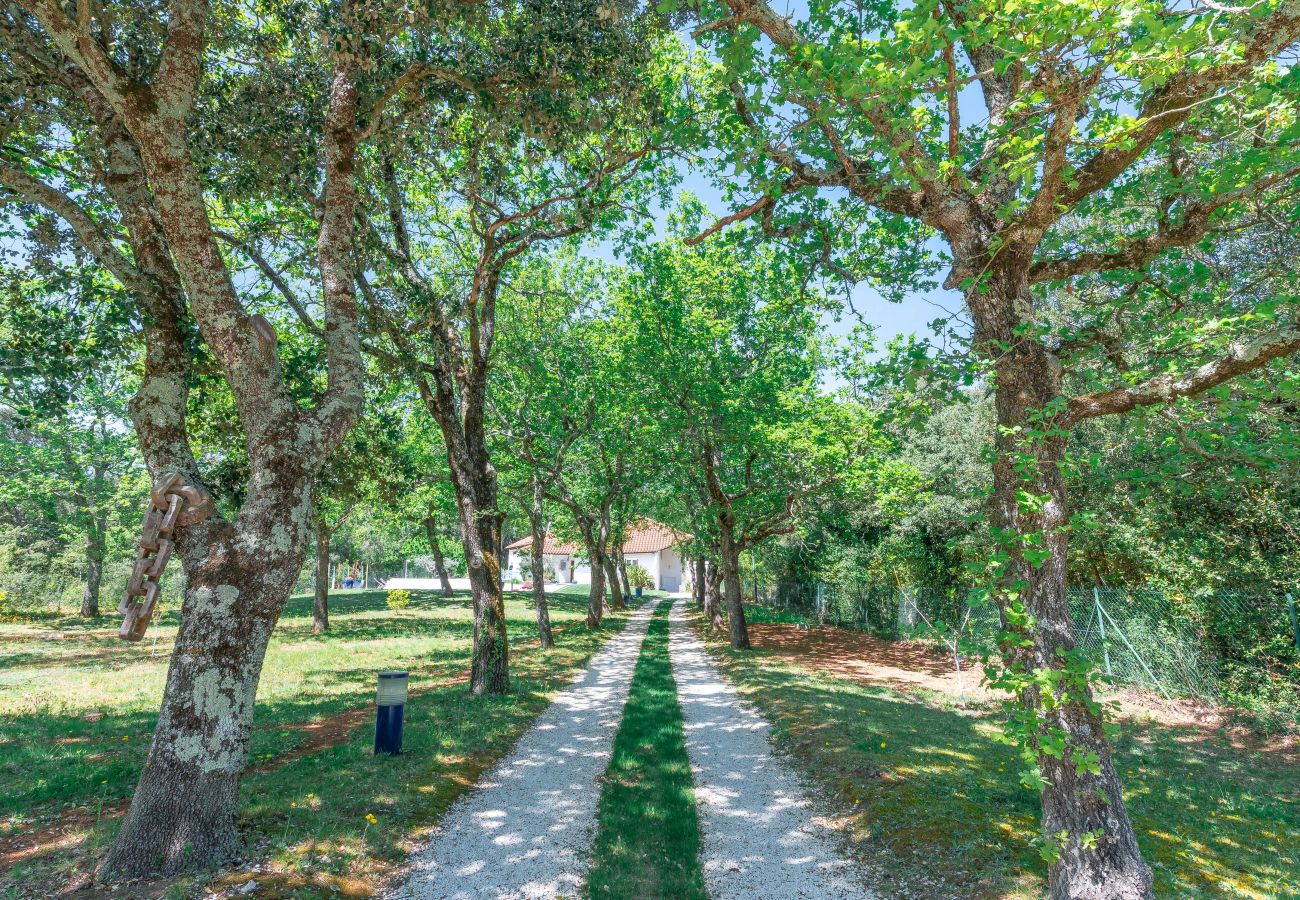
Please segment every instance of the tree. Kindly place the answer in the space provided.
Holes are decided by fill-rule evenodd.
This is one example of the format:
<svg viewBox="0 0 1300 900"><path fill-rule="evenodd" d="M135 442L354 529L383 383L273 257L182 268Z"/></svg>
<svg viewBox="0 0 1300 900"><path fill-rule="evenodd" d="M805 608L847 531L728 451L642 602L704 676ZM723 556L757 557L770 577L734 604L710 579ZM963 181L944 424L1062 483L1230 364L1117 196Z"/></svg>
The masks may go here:
<svg viewBox="0 0 1300 900"><path fill-rule="evenodd" d="M61 219L88 253L130 293L146 323L144 372L131 411L145 461L156 485L174 476L203 498L204 479L190 443L186 418L192 355L198 340L212 354L230 392L244 437L249 473L242 504L201 517L211 507L201 502L174 538L188 586L154 740L130 808L102 871L109 879L207 867L239 853L236 819L239 777L246 763L254 699L267 640L301 566L311 522L311 486L317 471L360 413L363 377L350 251L356 199L357 147L366 134L355 124L388 98L372 81L364 101L358 84L368 51L358 41L363 30L347 9L327 22L278 19L274 39L243 49L266 53L267 67L241 75L258 83L261 105L249 103L267 120L275 117L274 95L303 80L318 87L309 97L318 116L309 137L310 205L320 218L313 242L322 305L325 385L300 402L285 381L275 330L266 319L247 312L213 228L204 182L205 141L223 129L195 127L214 107L199 104L201 91L234 72L204 69L208 40L240 41L240 28L213 29L206 4L176 1L159 21L152 10L122 9L117 17L71 16L60 4L36 0L2 13L5 56L17 67L33 129L15 132L0 169L0 185ZM51 167L43 140L56 120L60 129L86 137L81 153ZM246 143L230 158L244 160L261 147Z"/></svg>
<svg viewBox="0 0 1300 900"><path fill-rule="evenodd" d="M595 421L595 399L588 395L591 347L586 342L591 313L587 298L599 282L592 266L581 263L568 246L531 259L511 288L516 300L506 308L499 349L503 376L493 383L490 398L494 431L498 434L503 490L524 513L530 533L530 566L539 635L543 647L553 647L543 573L544 540L556 501L553 486L563 469L570 449L589 432ZM603 566L592 589L591 607L598 625L601 609L599 586L606 575ZM593 625L593 615L589 611L588 624Z"/></svg>
<svg viewBox="0 0 1300 900"><path fill-rule="evenodd" d="M368 401L366 414L327 460L314 484L315 576L313 614L313 634L320 634L328 629L328 601L330 586L330 552L332 535L341 528L359 505L369 503L387 503L413 480L411 473L403 471L399 443L402 433L386 392L382 390Z"/></svg>
<svg viewBox="0 0 1300 900"><path fill-rule="evenodd" d="M42 510L40 530L57 541L80 544L84 563L81 617L97 618L111 529L125 517L138 515L140 461L129 437L126 406L133 379L112 353L129 339L122 296L80 264L58 272L52 259L50 272L34 277L10 273L0 303L0 369L7 375L0 383L0 500L6 506ZM45 269L44 260L32 259L32 269Z"/></svg>
<svg viewBox="0 0 1300 900"><path fill-rule="evenodd" d="M638 248L623 289L618 292L618 313L629 347L625 352L647 384L639 395L650 411L645 416L661 431L656 445L670 449L678 489L698 497L696 530L714 538L733 648L748 649L740 569L740 554L773 536L794 530L799 506L847 474L872 428L853 404L839 403L820 386L835 360L821 333L820 315L828 309L827 301L808 285L805 273L791 258L729 238L690 248L676 240ZM699 206L684 209L678 227L699 217Z"/></svg>
<svg viewBox="0 0 1300 900"><path fill-rule="evenodd" d="M1280 0L1239 7L1122 2L1099 6L932 2L859 8L842 2L813 7L796 23L761 0L692 3L702 22L695 33L719 59L712 109L724 121L715 129L720 147L758 196L699 236L752 217L771 235L804 248L812 261L843 275L888 281L920 261L916 251L927 234L939 235L949 251L948 286L961 289L973 327L973 345L995 390L996 458L987 512L994 537L989 590L1004 619L1001 685L1013 689L1022 709L1014 730L1032 761L1031 781L1040 788L1052 897L1150 897L1152 877L1139 852L1085 665L1075 649L1064 595L1071 506L1062 467L1071 433L1087 420L1193 396L1297 351L1300 337L1290 291L1237 306L1230 292L1206 292L1187 310L1182 292L1200 293L1191 271L1171 293L1141 277L1151 262L1182 258L1185 247L1214 244L1223 230L1291 228L1267 211L1292 191L1296 170L1294 89L1289 69L1273 61L1300 37L1300 5ZM1132 289L1098 296L1060 329L1047 326L1040 299L1045 284L1098 280ZM1124 347L1125 368L1078 394L1067 389L1067 374L1081 359L1105 357L1114 340Z"/></svg>
<svg viewBox="0 0 1300 900"><path fill-rule="evenodd" d="M476 625L470 688L477 694L508 691L508 649L500 575L501 521L498 480L486 429L499 300L510 297L515 277L530 255L550 243L608 227L622 217L628 196L661 177L651 164L657 155L657 85L647 73L656 21L604 16L593 2L564 8L567 16L502 36L501 57L469 79L473 101L447 121L415 120L393 123L379 189L367 208L366 247L378 281L367 286L367 310L382 332L387 352L405 371L444 437L472 590ZM551 82L560 77L565 90L524 89L505 106L489 102L501 84ZM543 65L545 78L526 67Z"/></svg>

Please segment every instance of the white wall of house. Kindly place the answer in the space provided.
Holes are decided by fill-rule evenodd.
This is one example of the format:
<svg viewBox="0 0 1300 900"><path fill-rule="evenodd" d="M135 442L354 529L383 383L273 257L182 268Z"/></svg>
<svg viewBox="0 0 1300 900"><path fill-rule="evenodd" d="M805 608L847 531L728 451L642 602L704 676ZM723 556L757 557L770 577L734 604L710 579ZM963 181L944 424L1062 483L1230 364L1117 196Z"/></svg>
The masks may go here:
<svg viewBox="0 0 1300 900"><path fill-rule="evenodd" d="M659 556L658 565L658 574L655 582L661 590L675 592L682 589L682 560L679 551L674 547L670 547L655 555Z"/></svg>
<svg viewBox="0 0 1300 900"><path fill-rule="evenodd" d="M625 559L629 567L634 563L636 563L646 570L652 580L653 585L657 586L659 583L659 559L660 553L648 553L626 554Z"/></svg>
<svg viewBox="0 0 1300 900"><path fill-rule="evenodd" d="M683 573L682 558L676 548L669 548L659 552L628 554L625 557L627 564L638 563L645 569L651 578L656 589L670 591L681 590ZM576 584L591 584L590 566L584 563L573 566L574 580Z"/></svg>
<svg viewBox="0 0 1300 900"><path fill-rule="evenodd" d="M557 582L566 583L572 580L573 559L567 554L543 554L544 569L554 570ZM527 548L507 550L507 578L523 580L523 562L531 558L531 550Z"/></svg>

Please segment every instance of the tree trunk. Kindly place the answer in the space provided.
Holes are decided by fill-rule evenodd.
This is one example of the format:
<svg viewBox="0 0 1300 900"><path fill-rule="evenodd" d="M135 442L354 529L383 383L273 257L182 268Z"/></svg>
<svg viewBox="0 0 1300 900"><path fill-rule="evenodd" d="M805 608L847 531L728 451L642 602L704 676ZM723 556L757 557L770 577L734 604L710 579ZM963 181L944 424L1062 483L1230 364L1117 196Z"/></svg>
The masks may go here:
<svg viewBox="0 0 1300 900"><path fill-rule="evenodd" d="M495 515L478 515L477 529L479 541L482 548L482 565L470 568L469 575L474 604L475 626L475 641L471 671L471 691L475 694L503 694L509 691L508 657L508 638L505 626L504 596L502 587L498 537L499 521ZM495 508L495 496L491 504Z"/></svg>
<svg viewBox="0 0 1300 900"><path fill-rule="evenodd" d="M268 639L300 571L311 517L311 481L320 463L357 419L363 398L362 363L356 337L354 283L346 262L355 197L351 182L356 96L348 78L336 76L326 117L324 204L319 257L326 304L329 386L321 406L307 413L285 392L273 341L243 309L212 235L183 117L171 114L185 105L184 88L156 107L126 102L134 117L129 136L103 96L91 87L83 91L108 153L106 187L120 207L131 237L133 259L147 277L138 295L146 323L146 364L131 410L145 460L156 485L164 474L180 474L189 486L202 487L185 425L190 351L182 310L189 310L201 328L205 344L220 360L246 436L250 468L248 496L234 525L215 518L178 528L175 540L187 587L160 713L130 808L99 874L106 878L128 878L210 868L241 853L236 815L258 681ZM147 147L147 179L138 151Z"/></svg>
<svg viewBox="0 0 1300 900"><path fill-rule="evenodd" d="M603 620L604 608L605 574L605 563L598 544L593 541L588 541L587 546L591 577L587 621L587 628L598 628Z"/></svg>
<svg viewBox="0 0 1300 900"><path fill-rule="evenodd" d="M605 557L605 565L608 593L610 600L610 606L615 609L625 609L626 605L622 594L618 568L612 554Z"/></svg>
<svg viewBox="0 0 1300 900"><path fill-rule="evenodd" d="M100 877L112 880L211 868L237 858L242 851L237 821L240 776L247 762L256 691L268 641L301 566L310 518L310 491L302 478L279 472L284 481L297 482L274 503L251 496L240 518L254 521L250 528L229 527L213 545L205 561L189 574L180 625L150 750L121 830L104 863Z"/></svg>
<svg viewBox="0 0 1300 900"><path fill-rule="evenodd" d="M462 403L457 401L453 378L444 359L437 359L434 388L424 381L418 382L423 402L443 433L468 571L474 616L474 646L471 667L471 691L475 694L503 694L509 691L509 658L501 575L501 515L498 510L496 472L489 458L482 417L482 396L486 389L485 373L476 370L474 392Z"/></svg>
<svg viewBox="0 0 1300 900"><path fill-rule="evenodd" d="M425 518L424 523L428 540L434 560L435 573L441 582L441 589L444 596L450 598L453 594L453 589L451 585L443 553L441 549L436 520L430 515Z"/></svg>
<svg viewBox="0 0 1300 900"><path fill-rule="evenodd" d="M79 615L84 618L97 618L100 614L99 603L103 574L104 561L106 554L105 542L106 516L103 512L95 517L87 532L85 540L86 560L86 568L85 581Z"/></svg>
<svg viewBox="0 0 1300 900"><path fill-rule="evenodd" d="M328 614L328 605L330 586L330 532L318 521L316 532L315 549L315 575L313 614L313 634L321 634L329 628Z"/></svg>
<svg viewBox="0 0 1300 900"><path fill-rule="evenodd" d="M554 645L545 590L544 565L544 547L545 531L541 513L540 485L537 492L535 511L530 509L530 525L532 537L532 544L530 549L532 570L533 594L540 644L543 649L551 649Z"/></svg>
<svg viewBox="0 0 1300 900"><path fill-rule="evenodd" d="M626 561L621 549L616 553L617 567L622 591L625 604L631 601L632 595L632 589L628 575Z"/></svg>
<svg viewBox="0 0 1300 900"><path fill-rule="evenodd" d="M693 560L693 567L692 590L694 602L703 609L705 604L706 588L705 559L700 555Z"/></svg>
<svg viewBox="0 0 1300 900"><path fill-rule="evenodd" d="M716 563L709 559L706 563L706 571L704 601L705 611L713 631L721 630L723 626L721 610L721 598L719 589L721 577L721 573Z"/></svg>
<svg viewBox="0 0 1300 900"><path fill-rule="evenodd" d="M1034 723L1032 744L1039 749L1037 760L1042 779L1043 833L1061 855L1049 868L1049 889L1054 900L1145 900L1152 897L1152 873L1143 861L1122 797L1122 788L1103 727L1103 719L1086 679L1066 673L1076 651L1066 592L1069 508L1066 483L1061 470L1068 435L1035 414L1061 396L1061 364L1038 342L1015 335L1012 309L1029 302L1025 279L1003 274L992 277L988 294L973 308L1003 313L999 319L986 312L976 337L1001 337L1012 349L997 356L995 402L999 429L989 518L996 529L1016 536L1006 548L1009 557L998 596L1004 631L1029 640L1003 640L1003 661L1017 685L1017 698ZM1051 552L1044 560L1026 558L1026 550ZM1064 738L1066 751L1043 752ZM1026 612L1034 625L1017 625ZM1043 673L1052 680L1045 690Z"/></svg>
<svg viewBox="0 0 1300 900"><path fill-rule="evenodd" d="M740 577L740 549L737 545L734 533L734 520L725 512L720 518L720 547L722 578L727 611L731 646L736 649L748 650L751 646L744 615L742 587Z"/></svg>

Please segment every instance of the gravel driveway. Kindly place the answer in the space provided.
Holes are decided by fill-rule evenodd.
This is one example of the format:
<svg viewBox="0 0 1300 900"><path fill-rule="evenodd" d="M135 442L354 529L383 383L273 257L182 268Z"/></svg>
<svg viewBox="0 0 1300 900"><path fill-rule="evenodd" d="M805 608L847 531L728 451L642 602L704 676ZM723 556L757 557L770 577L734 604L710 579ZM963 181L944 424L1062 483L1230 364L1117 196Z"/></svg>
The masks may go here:
<svg viewBox="0 0 1300 900"><path fill-rule="evenodd" d="M770 724L743 702L734 687L719 674L685 619L686 600L677 600L670 617L670 654L686 731L686 746L692 764L702 841L702 863L707 890L713 900L740 898L807 898L813 900L836 898L871 898L871 892L857 881L851 865L839 855L833 834L815 824L813 808L799 780L783 761L773 756L769 740Z"/></svg>
<svg viewBox="0 0 1300 900"><path fill-rule="evenodd" d="M450 900L454 898L550 898L578 896L585 881L601 786L597 780L606 770L639 652L656 602L648 602L632 614L623 632L611 639L574 683L562 691L512 751L447 811L428 846L412 855L410 875L390 897L411 900Z"/></svg>

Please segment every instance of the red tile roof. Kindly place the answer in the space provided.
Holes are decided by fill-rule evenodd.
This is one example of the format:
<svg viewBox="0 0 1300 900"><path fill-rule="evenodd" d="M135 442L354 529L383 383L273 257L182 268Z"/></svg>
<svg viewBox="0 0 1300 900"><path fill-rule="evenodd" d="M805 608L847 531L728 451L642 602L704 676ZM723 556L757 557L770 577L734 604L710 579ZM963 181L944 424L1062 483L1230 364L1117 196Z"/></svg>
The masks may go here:
<svg viewBox="0 0 1300 900"><path fill-rule="evenodd" d="M648 519L642 519L630 528L622 550L624 554L652 553L664 550L690 538L689 534L676 531L668 526ZM562 543L549 531L545 536L543 546L543 554L568 555L577 554L581 549L577 543ZM526 536L506 546L508 550L521 550L532 547L532 536Z"/></svg>
<svg viewBox="0 0 1300 900"><path fill-rule="evenodd" d="M562 543L555 536L548 532L544 535L543 548L543 553L551 555L572 555L578 552L579 548L576 543ZM531 547L532 541L532 536L528 535L508 545L506 550L520 550Z"/></svg>
<svg viewBox="0 0 1300 900"><path fill-rule="evenodd" d="M651 553L664 550L690 538L689 534L678 532L666 525L647 519L642 519L630 528L622 550L624 554Z"/></svg>

